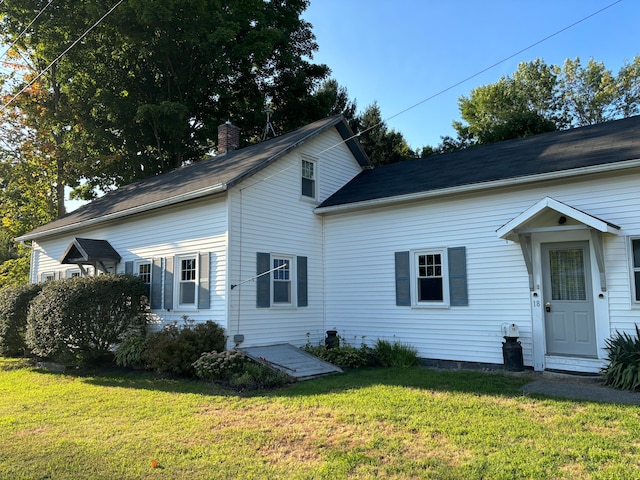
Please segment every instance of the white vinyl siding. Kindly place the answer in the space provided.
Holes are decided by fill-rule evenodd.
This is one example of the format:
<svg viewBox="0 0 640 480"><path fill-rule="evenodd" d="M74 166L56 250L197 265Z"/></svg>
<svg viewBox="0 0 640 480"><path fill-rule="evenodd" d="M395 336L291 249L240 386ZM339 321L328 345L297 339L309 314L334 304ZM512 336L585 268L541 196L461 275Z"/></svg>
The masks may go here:
<svg viewBox="0 0 640 480"><path fill-rule="evenodd" d="M292 258L291 305L281 308L264 301L257 292L259 281L243 283L231 291L229 302L231 335L244 334L244 346L286 342L301 346L308 341L315 343L320 342L332 325L325 323L324 307L323 244L323 218L314 214L315 202L301 201L301 158L317 158L316 179L316 200L320 203L362 170L334 128L304 143L298 151L291 152L229 192L231 226L229 244L232 269L229 278L230 284L240 284L273 267L273 259L258 269L256 254L267 253L273 258ZM302 301L297 284L299 279L295 274L298 261L303 258L307 261L307 298ZM269 300L273 300L273 290L269 290Z"/></svg>
<svg viewBox="0 0 640 480"><path fill-rule="evenodd" d="M158 308L153 310L155 322L159 325L174 322L182 323L185 314L195 322L213 320L226 327L226 314L227 224L226 194L214 197L187 203L137 215L111 223L75 232L73 236L62 236L33 243L40 271L53 271L60 268L59 260L74 236L87 238L106 239L123 258L118 265L118 273L124 273L126 262L150 262L161 267L161 273L158 279L152 279L159 289L161 307L164 296L164 268L168 260L180 255L208 252L210 256L209 278L210 304L209 309L193 309L182 311L176 308Z"/></svg>
<svg viewBox="0 0 640 480"><path fill-rule="evenodd" d="M529 288L528 273L519 244L498 238L496 230L543 198L548 196L622 227L622 231L640 238L640 198L637 194L640 173L622 175L608 174L573 182L557 181L525 187L498 189L483 194L455 196L344 213L329 214L325 218L326 254L326 316L344 338L364 338L372 342L378 338L408 342L416 346L422 358L502 364L500 324L513 322L519 327L526 365L533 365L532 294ZM464 245L466 249L466 270L468 286L468 307L445 309L409 308L397 306L393 253L404 251L418 251L428 245ZM596 310L600 316L599 330L612 335L617 330L632 332L638 313L631 308L629 241L624 235L604 235L607 292L597 290ZM589 240L588 230L578 230L574 235ZM599 346L607 334L599 334ZM541 279L536 277L534 288L541 284Z"/></svg>

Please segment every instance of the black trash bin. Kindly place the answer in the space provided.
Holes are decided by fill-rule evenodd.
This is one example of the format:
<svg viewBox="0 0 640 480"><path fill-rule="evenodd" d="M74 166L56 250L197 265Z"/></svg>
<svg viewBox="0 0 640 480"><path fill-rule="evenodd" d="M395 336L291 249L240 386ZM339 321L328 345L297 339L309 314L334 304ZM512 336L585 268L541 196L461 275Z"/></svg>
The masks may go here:
<svg viewBox="0 0 640 480"><path fill-rule="evenodd" d="M335 330L327 330L326 333L327 335L325 339L325 345L327 349L330 349L339 347L339 339L337 336L337 331Z"/></svg>
<svg viewBox="0 0 640 480"><path fill-rule="evenodd" d="M502 345L504 364L506 371L517 372L524 371L523 358L523 352L521 344L518 340L518 337L514 337L504 336L505 341Z"/></svg>

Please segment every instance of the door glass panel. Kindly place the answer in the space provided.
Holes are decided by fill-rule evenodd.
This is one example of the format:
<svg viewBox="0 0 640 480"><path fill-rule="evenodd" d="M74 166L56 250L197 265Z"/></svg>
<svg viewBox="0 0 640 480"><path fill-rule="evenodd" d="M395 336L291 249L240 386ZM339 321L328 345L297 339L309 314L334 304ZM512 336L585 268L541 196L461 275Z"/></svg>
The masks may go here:
<svg viewBox="0 0 640 480"><path fill-rule="evenodd" d="M585 276L583 250L578 248L576 249L552 250L549 253L551 280L552 300L567 300L578 301L587 299L586 294Z"/></svg>

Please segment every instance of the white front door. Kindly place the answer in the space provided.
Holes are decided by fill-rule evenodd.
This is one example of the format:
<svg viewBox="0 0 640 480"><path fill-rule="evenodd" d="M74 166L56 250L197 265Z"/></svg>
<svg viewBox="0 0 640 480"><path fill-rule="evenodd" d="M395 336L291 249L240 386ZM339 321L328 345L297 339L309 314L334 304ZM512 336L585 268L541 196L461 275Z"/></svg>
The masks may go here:
<svg viewBox="0 0 640 480"><path fill-rule="evenodd" d="M546 344L546 354L550 355L593 358L597 358L597 347L589 252L589 242L542 243L543 298Z"/></svg>

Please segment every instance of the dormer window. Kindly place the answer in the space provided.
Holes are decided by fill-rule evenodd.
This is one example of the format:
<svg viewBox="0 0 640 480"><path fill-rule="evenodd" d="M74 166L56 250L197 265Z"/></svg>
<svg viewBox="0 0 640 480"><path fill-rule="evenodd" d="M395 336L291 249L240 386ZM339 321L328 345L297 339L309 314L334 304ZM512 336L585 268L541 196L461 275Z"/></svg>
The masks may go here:
<svg viewBox="0 0 640 480"><path fill-rule="evenodd" d="M301 195L307 198L316 199L316 162L308 158L302 158L302 163Z"/></svg>

